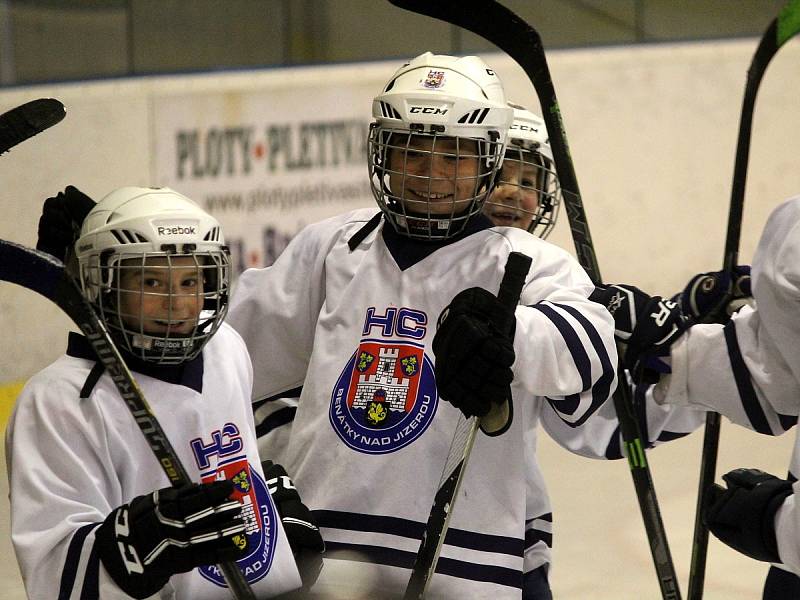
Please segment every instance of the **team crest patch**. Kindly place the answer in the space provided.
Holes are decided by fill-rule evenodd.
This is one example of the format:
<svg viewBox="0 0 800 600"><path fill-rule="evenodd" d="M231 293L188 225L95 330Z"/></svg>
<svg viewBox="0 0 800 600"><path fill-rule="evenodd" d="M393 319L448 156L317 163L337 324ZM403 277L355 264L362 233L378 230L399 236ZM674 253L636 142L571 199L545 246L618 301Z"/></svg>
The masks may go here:
<svg viewBox="0 0 800 600"><path fill-rule="evenodd" d="M439 88L443 86L445 81L445 72L436 70L429 70L428 74L423 82L423 87L431 89L435 89Z"/></svg>
<svg viewBox="0 0 800 600"><path fill-rule="evenodd" d="M234 541L240 549L244 549L246 553L243 558L236 561L248 582L252 584L264 578L271 568L278 540L277 517L265 482L260 475L251 469L245 457L241 457L219 466L212 472L203 474L202 483L209 483L222 478L231 480L234 485L233 497L243 503L242 515L246 526L245 534L236 537ZM199 573L206 579L222 587L228 587L221 572L215 564L198 568Z"/></svg>
<svg viewBox="0 0 800 600"><path fill-rule="evenodd" d="M423 346L412 342L364 339L349 360L338 380L332 395L329 416L332 426L344 443L355 450L371 454L381 454L395 451L414 441L427 429L436 411L437 397L433 366L425 355Z"/></svg>

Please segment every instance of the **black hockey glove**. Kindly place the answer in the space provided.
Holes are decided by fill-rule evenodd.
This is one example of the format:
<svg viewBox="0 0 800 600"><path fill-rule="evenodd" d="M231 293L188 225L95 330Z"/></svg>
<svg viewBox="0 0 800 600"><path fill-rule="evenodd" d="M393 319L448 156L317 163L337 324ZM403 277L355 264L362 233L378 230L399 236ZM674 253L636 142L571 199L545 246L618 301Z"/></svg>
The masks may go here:
<svg viewBox="0 0 800 600"><path fill-rule="evenodd" d="M725 544L754 559L775 563L780 562L777 546L774 521L776 513L783 503L786 497L792 494L792 483L759 470L742 468L731 471L722 477L728 485L727 489L715 484L710 491L711 499L703 518L710 531Z"/></svg>
<svg viewBox="0 0 800 600"><path fill-rule="evenodd" d="M325 545L314 517L302 501L292 481L283 466L264 460L262 466L269 491L280 517L302 579L303 587L308 589L315 583L323 566L322 555L325 550Z"/></svg>
<svg viewBox="0 0 800 600"><path fill-rule="evenodd" d="M245 525L241 516L241 503L229 498L234 489L231 481L219 481L208 484L194 484L178 488L165 488L135 499L111 512L96 532L96 549L101 561L114 582L128 595L138 599L153 595L165 585L173 574L187 572L198 566L215 564L219 562L238 559L245 548Z"/></svg>
<svg viewBox="0 0 800 600"><path fill-rule="evenodd" d="M505 307L495 296L485 289L475 287L459 292L440 316L432 345L435 358L435 375L439 396L456 407L466 416L486 416L493 404L511 403L510 385L513 379L512 367L515 357L513 345L514 331L501 331L499 324L507 322L515 323L514 312ZM505 430L510 423L510 416L509 421L499 433Z"/></svg>
<svg viewBox="0 0 800 600"><path fill-rule="evenodd" d="M669 356L671 344L685 331L685 322L680 309L676 302L657 296L650 296L636 287L627 285L596 286L589 299L604 305L614 318L615 324L615 338L623 347L623 367L629 370L636 383L656 383L661 374L670 372L670 367L663 359Z"/></svg>
<svg viewBox="0 0 800 600"><path fill-rule="evenodd" d="M750 270L750 265L741 265L734 268L733 279L729 273L721 271L705 273L696 275L691 279L682 292L673 298L679 305L684 315L694 322L706 323L713 322L725 322L737 310L749 301L752 296Z"/></svg>
<svg viewBox="0 0 800 600"><path fill-rule="evenodd" d="M38 236L36 248L53 256L64 262L69 248L74 244L77 239L80 228L86 216L95 205L94 201L73 186L67 186L65 190L45 200L38 226Z"/></svg>

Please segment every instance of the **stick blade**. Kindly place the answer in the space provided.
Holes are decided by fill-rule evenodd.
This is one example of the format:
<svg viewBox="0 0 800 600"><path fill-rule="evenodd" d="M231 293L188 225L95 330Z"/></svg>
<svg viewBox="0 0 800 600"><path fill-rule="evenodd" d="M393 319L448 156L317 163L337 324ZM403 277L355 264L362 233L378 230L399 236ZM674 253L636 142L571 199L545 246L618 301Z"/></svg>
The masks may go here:
<svg viewBox="0 0 800 600"><path fill-rule="evenodd" d="M0 155L20 143L60 122L66 115L65 107L59 100L52 98L41 98L23 104L0 115Z"/></svg>

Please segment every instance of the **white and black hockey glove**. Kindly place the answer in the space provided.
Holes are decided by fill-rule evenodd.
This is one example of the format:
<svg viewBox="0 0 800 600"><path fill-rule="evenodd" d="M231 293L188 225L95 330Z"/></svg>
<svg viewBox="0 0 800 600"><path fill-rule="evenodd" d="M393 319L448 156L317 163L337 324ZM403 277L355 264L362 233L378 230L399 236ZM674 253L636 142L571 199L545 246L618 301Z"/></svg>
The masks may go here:
<svg viewBox="0 0 800 600"><path fill-rule="evenodd" d="M656 383L662 373L669 373L671 369L669 364L665 359L669 356L671 344L685 331L685 319L677 303L659 296L650 296L635 286L621 285L598 286L590 296L591 300L603 304L612 315L615 322L615 338L623 347L623 367L628 370L636 383Z"/></svg>
<svg viewBox="0 0 800 600"><path fill-rule="evenodd" d="M53 256L64 262L68 251L76 241L82 224L86 216L95 205L94 201L82 192L73 186L67 186L65 190L52 197L45 199L38 225L38 236L36 248Z"/></svg>
<svg viewBox="0 0 800 600"><path fill-rule="evenodd" d="M750 266L745 265L735 267L732 277L728 272L720 271L699 274L690 279L682 292L673 298L680 306L684 316L688 318L694 323L725 323L733 313L752 300Z"/></svg>
<svg viewBox="0 0 800 600"><path fill-rule="evenodd" d="M315 520L310 511L302 501L298 492L283 466L268 460L262 463L265 479L271 496L280 517L290 545L305 589L310 588L316 581L323 566L322 555L325 550L325 544Z"/></svg>
<svg viewBox="0 0 800 600"><path fill-rule="evenodd" d="M775 527L775 516L785 499L793 492L792 483L759 470L742 468L731 471L723 476L727 489L715 484L710 491L711 498L703 518L711 533L727 545L748 556L757 560L775 563L780 562L777 546Z"/></svg>
<svg viewBox="0 0 800 600"><path fill-rule="evenodd" d="M164 586L172 575L189 571L196 567L240 558L246 547L245 526L241 516L241 502L229 498L234 489L231 481L219 481L208 484L194 484L180 488L166 488L138 497L114 510L97 530L95 547L105 569L122 591L134 598L140 599L153 595Z"/></svg>
<svg viewBox="0 0 800 600"><path fill-rule="evenodd" d="M439 396L457 408L467 417L475 416L482 417L488 414L493 404L511 403L510 385L513 379L512 366L516 357L513 346L514 328L509 332L501 331L499 323L515 323L514 312L502 304L498 298L483 288L474 287L463 291L456 295L439 317L432 347L435 357L435 375ZM501 431L505 431L512 420L509 416L509 421Z"/></svg>

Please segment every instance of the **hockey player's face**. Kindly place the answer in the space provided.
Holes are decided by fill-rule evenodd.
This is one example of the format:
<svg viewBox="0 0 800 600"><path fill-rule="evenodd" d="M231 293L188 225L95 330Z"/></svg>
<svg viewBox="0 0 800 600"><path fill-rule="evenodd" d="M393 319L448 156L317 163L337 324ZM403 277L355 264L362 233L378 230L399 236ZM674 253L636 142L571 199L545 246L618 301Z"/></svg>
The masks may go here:
<svg viewBox="0 0 800 600"><path fill-rule="evenodd" d="M478 192L480 183L477 145L475 141L449 137L418 136L413 134L408 138L393 139L389 157L389 183L393 196L400 198L407 212L419 214L456 214L466 210Z"/></svg>
<svg viewBox="0 0 800 600"><path fill-rule="evenodd" d="M136 330L151 334L168 334L187 335L192 333L197 324L203 302L203 284L201 268L192 257L185 256L176 258L158 257L147 258L144 262L140 260L128 260L122 262L119 289L119 311L126 324Z"/></svg>
<svg viewBox="0 0 800 600"><path fill-rule="evenodd" d="M485 214L490 218L494 225L516 227L524 229L528 229L538 208L541 173L540 168L534 164L507 157L503 163L501 171L498 177L498 181L483 209Z"/></svg>

